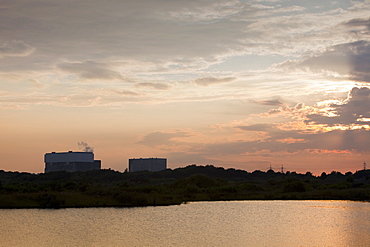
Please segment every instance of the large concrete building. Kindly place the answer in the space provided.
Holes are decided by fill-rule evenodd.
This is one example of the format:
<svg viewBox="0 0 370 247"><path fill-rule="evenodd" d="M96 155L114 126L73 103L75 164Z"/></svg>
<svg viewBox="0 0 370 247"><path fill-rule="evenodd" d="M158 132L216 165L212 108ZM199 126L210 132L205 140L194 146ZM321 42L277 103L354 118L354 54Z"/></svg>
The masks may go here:
<svg viewBox="0 0 370 247"><path fill-rule="evenodd" d="M45 173L53 171L64 171L73 172L80 171L97 170L101 169L101 160L94 160L94 154L91 152L76 152L70 151L68 152L62 152L58 153L54 152L50 153L46 153L44 157L45 165Z"/></svg>
<svg viewBox="0 0 370 247"><path fill-rule="evenodd" d="M167 159L163 158L141 158L137 159L129 159L129 172L144 171L150 171L152 172L159 171L167 169Z"/></svg>

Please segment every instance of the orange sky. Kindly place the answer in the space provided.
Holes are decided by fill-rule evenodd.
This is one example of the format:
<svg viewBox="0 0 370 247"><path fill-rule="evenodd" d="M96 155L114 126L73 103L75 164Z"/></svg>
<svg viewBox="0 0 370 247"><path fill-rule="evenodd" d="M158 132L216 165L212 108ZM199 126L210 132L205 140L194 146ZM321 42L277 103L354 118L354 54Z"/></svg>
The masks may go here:
<svg viewBox="0 0 370 247"><path fill-rule="evenodd" d="M278 171L284 164L285 170L316 173L338 171L344 172L362 169L363 163L369 160L370 80L370 1L233 1L196 0L178 1L121 1L108 4L88 1L70 3L39 0L36 5L20 0L2 3L0 10L0 168L7 171L44 172L43 154L55 151L81 151L80 141L94 148L95 158L102 160L102 167L122 171L126 169L129 158L148 157L166 157L170 168L182 167L192 164L221 166L251 171L268 169L270 165Z"/></svg>

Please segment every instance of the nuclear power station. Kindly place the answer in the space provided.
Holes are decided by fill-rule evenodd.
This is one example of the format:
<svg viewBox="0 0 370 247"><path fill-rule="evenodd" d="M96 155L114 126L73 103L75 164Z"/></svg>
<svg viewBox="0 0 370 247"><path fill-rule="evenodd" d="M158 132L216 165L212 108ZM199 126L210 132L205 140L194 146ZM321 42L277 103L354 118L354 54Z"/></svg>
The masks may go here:
<svg viewBox="0 0 370 247"><path fill-rule="evenodd" d="M79 152L70 151L66 152L53 152L44 154L45 169L45 173L57 171L62 171L73 172L95 170L101 170L101 160L94 160L94 153L86 151L84 152ZM129 163L128 167L130 172L145 171L155 172L167 169L167 158L132 158L134 159L129 159Z"/></svg>
<svg viewBox="0 0 370 247"><path fill-rule="evenodd" d="M167 169L167 159L163 158L140 158L136 159L129 159L129 172L144 171L149 171L154 172L163 170Z"/></svg>
<svg viewBox="0 0 370 247"><path fill-rule="evenodd" d="M69 151L67 152L58 152L46 153L44 157L45 165L45 173L55 171L62 171L73 172L80 171L97 170L101 170L101 160L94 160L94 156L93 152L77 152Z"/></svg>

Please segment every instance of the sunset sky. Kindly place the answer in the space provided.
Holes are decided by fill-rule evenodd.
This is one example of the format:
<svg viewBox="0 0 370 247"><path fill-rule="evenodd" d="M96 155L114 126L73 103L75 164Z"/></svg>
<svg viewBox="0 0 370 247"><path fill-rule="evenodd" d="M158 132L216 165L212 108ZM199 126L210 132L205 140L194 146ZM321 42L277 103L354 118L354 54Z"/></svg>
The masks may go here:
<svg viewBox="0 0 370 247"><path fill-rule="evenodd" d="M191 164L220 166L250 171L267 170L270 165L278 172L283 163L285 171L307 172L355 171L362 169L364 162L370 162L370 1L265 0L111 0L107 1L69 0L0 0L0 169L8 171L44 172L44 153L55 151L80 151L82 141L94 149L95 159L102 159L102 167L122 171L127 167L129 158L152 157L168 158L168 168L184 167Z"/></svg>

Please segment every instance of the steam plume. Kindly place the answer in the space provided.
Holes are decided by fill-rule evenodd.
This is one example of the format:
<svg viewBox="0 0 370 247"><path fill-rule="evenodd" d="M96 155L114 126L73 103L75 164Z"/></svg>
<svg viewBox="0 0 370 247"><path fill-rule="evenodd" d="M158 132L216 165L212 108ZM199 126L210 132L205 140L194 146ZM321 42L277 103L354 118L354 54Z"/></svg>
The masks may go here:
<svg viewBox="0 0 370 247"><path fill-rule="evenodd" d="M78 142L78 146L81 148L83 152L92 152L95 150L86 143L82 141L80 142Z"/></svg>

